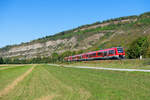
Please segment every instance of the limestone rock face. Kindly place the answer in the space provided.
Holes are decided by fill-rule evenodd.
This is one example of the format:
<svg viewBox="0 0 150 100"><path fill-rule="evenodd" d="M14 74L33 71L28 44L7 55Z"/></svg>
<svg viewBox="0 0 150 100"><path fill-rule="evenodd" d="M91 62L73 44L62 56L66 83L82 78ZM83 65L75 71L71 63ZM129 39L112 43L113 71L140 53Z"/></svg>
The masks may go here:
<svg viewBox="0 0 150 100"><path fill-rule="evenodd" d="M103 33L97 33L99 34L94 34L89 37L82 40L82 42L78 42L78 41L77 37L73 37L69 39L65 39L51 40L47 41L43 43L35 43L31 44L19 45L12 47L7 51L8 50L4 51L0 51L0 56L5 57L16 57L31 58L39 56L49 56L54 52L62 53L63 52L67 50L73 50L88 49L86 48L90 47L99 40L100 37L104 35ZM78 45L76 48L75 46L78 44ZM92 43L91 45L90 43L91 41Z"/></svg>

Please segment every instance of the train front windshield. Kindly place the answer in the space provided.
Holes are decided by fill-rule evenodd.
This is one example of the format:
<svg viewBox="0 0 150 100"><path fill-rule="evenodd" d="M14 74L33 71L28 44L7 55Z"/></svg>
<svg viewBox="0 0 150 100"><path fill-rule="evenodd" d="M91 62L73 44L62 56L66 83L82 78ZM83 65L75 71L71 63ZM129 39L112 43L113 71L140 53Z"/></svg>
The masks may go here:
<svg viewBox="0 0 150 100"><path fill-rule="evenodd" d="M117 48L118 53L123 53L123 48Z"/></svg>

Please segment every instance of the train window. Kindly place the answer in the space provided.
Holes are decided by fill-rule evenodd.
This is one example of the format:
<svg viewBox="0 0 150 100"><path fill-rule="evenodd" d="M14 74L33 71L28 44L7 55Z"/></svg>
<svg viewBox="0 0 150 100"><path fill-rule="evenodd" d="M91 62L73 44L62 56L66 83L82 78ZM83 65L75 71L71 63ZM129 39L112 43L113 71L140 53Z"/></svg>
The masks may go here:
<svg viewBox="0 0 150 100"><path fill-rule="evenodd" d="M109 50L109 54L115 54L115 51L113 50Z"/></svg>
<svg viewBox="0 0 150 100"><path fill-rule="evenodd" d="M89 56L89 58L92 57L92 54L89 54L88 58Z"/></svg>
<svg viewBox="0 0 150 100"><path fill-rule="evenodd" d="M104 51L104 56L107 56L107 51Z"/></svg>
<svg viewBox="0 0 150 100"><path fill-rule="evenodd" d="M82 59L82 56L79 56L79 59Z"/></svg>
<svg viewBox="0 0 150 100"><path fill-rule="evenodd" d="M96 56L96 53L93 53L92 56Z"/></svg>
<svg viewBox="0 0 150 100"><path fill-rule="evenodd" d="M117 48L118 52L119 53L123 53L123 48Z"/></svg>
<svg viewBox="0 0 150 100"><path fill-rule="evenodd" d="M77 56L77 59L81 59L81 56Z"/></svg>
<svg viewBox="0 0 150 100"><path fill-rule="evenodd" d="M86 55L87 58L89 55Z"/></svg>
<svg viewBox="0 0 150 100"><path fill-rule="evenodd" d="M98 52L98 56L103 56L103 52Z"/></svg>

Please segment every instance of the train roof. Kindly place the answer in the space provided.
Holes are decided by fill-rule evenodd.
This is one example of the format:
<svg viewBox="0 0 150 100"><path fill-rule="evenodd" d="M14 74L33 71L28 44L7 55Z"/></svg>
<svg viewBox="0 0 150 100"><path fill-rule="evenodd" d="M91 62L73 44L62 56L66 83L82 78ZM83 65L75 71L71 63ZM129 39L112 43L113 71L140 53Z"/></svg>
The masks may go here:
<svg viewBox="0 0 150 100"><path fill-rule="evenodd" d="M110 48L108 49L98 50L99 53L99 51L103 51L112 50L116 48Z"/></svg>
<svg viewBox="0 0 150 100"><path fill-rule="evenodd" d="M74 57L81 56L83 54L79 54L79 55L68 56L70 57Z"/></svg>
<svg viewBox="0 0 150 100"><path fill-rule="evenodd" d="M121 47L111 47L113 48L103 49L97 51L102 51L111 50L117 48L123 48Z"/></svg>
<svg viewBox="0 0 150 100"><path fill-rule="evenodd" d="M86 53L87 54L97 53L96 52L98 51L94 51Z"/></svg>

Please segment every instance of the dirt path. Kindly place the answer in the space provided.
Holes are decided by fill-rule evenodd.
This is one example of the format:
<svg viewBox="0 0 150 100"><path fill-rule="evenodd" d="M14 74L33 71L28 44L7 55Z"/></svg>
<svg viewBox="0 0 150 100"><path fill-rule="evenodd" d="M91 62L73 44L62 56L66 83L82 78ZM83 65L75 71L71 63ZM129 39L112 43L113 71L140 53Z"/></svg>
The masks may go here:
<svg viewBox="0 0 150 100"><path fill-rule="evenodd" d="M26 66L23 64L11 65L7 64L9 65L0 65L0 67L11 66Z"/></svg>
<svg viewBox="0 0 150 100"><path fill-rule="evenodd" d="M58 95L55 94L51 94L53 95L44 96L38 99L34 99L37 100L52 100Z"/></svg>
<svg viewBox="0 0 150 100"><path fill-rule="evenodd" d="M91 93L83 88L80 88L79 91L80 96L81 100L88 100L89 97L90 99Z"/></svg>
<svg viewBox="0 0 150 100"><path fill-rule="evenodd" d="M14 67L8 67L0 68L0 70L2 70L12 68L16 68L16 66Z"/></svg>
<svg viewBox="0 0 150 100"><path fill-rule="evenodd" d="M18 67L20 66L20 67L25 65L0 65L0 70L4 70L5 69ZM8 68L8 66L9 66L9 67ZM2 67L2 68L1 69L1 67Z"/></svg>
<svg viewBox="0 0 150 100"><path fill-rule="evenodd" d="M16 85L23 80L27 75L28 77L29 72L30 74L34 68L34 66L32 67L27 71L23 74L17 78L17 79L7 86L6 85L6 89L5 87L1 92L0 90L0 97L1 97L7 94L12 90L16 87L14 86L18 86Z"/></svg>

